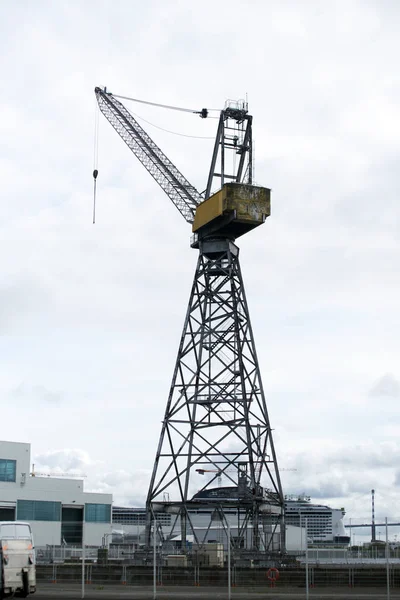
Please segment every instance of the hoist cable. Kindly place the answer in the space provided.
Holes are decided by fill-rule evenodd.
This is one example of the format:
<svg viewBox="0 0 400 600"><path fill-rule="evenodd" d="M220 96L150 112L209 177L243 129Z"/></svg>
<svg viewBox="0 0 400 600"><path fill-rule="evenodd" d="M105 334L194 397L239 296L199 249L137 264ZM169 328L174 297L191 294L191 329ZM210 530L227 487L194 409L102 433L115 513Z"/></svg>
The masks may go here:
<svg viewBox="0 0 400 600"><path fill-rule="evenodd" d="M98 159L99 137L99 120L100 110L97 101L96 97L95 99L95 112L94 135L94 140L93 163L93 169L97 169L98 165Z"/></svg>
<svg viewBox="0 0 400 600"><path fill-rule="evenodd" d="M93 171L94 187L93 194L94 192L93 201L93 224L95 224L96 198L97 187L98 165L98 158L99 136L99 115L100 111L96 100L95 116L94 137L94 149L93 166L94 170Z"/></svg>

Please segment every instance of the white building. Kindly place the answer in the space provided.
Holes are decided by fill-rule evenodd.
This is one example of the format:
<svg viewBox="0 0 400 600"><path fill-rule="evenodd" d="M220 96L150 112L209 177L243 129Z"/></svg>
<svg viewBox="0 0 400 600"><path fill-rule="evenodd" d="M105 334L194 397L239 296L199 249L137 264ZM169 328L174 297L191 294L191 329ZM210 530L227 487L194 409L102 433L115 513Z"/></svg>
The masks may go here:
<svg viewBox="0 0 400 600"><path fill-rule="evenodd" d="M101 545L103 536L112 531L111 521L112 517L112 494L85 493L83 479L71 479L52 477L39 477L31 474L30 444L0 441L0 521L24 520L31 524L36 546L67 544L81 546L83 530L86 545Z"/></svg>

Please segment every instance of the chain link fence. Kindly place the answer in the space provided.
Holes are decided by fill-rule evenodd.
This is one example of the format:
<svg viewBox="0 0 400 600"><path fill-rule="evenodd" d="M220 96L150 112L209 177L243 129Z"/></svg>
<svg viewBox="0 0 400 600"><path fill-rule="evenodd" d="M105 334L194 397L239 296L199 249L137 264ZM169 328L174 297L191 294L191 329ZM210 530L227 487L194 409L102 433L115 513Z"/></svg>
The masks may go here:
<svg viewBox="0 0 400 600"><path fill-rule="evenodd" d="M385 589L387 585L387 570L379 566L373 569L367 568L338 567L334 568L318 567L309 567L309 584L311 588L376 588ZM232 564L231 573L231 586L249 589L270 587L291 588L305 588L305 568L283 568L271 573L266 568L239 568ZM153 567L140 567L132 565L106 565L88 564L85 568L84 580L86 585L109 585L152 586L154 581ZM159 566L156 570L156 585L161 586L200 586L226 587L228 578L227 568L187 567L189 568ZM78 583L82 582L82 566L78 564L55 564L53 565L38 565L37 570L38 586L42 582L57 584ZM389 584L392 589L400 589L400 568L390 567L389 572Z"/></svg>
<svg viewBox="0 0 400 600"><path fill-rule="evenodd" d="M96 586L110 585L153 586L155 577L157 586L207 586L226 587L228 579L227 553L222 544L215 543L202 548L192 548L184 555L178 547L173 551L170 546L158 546L156 554L156 569L153 565L154 553L131 545L112 545L108 548L85 547L84 554L80 547L52 546L36 548L38 583L80 583L83 575L85 584ZM384 558L373 558L344 550L341 557L318 553L310 549L308 557L308 579L310 588L386 588L388 580L391 588L400 588L400 559L392 556L387 563ZM260 589L268 587L305 589L306 584L306 573L305 556L287 557L260 564L260 557L237 555L232 551L230 569L231 586L244 589Z"/></svg>

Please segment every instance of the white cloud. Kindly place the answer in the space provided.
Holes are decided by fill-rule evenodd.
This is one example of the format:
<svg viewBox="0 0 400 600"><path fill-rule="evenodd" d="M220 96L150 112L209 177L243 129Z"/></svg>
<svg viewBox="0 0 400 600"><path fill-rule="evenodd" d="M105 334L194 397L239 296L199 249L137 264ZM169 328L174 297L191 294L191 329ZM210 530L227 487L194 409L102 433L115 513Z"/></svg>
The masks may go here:
<svg viewBox="0 0 400 600"><path fill-rule="evenodd" d="M74 473L85 475L85 469L92 467L94 462L87 453L79 449L64 449L60 450L50 451L40 454L35 455L35 471L42 471L50 473L57 473L61 474Z"/></svg>
<svg viewBox="0 0 400 600"><path fill-rule="evenodd" d="M24 382L12 390L10 394L15 399L20 402L26 400L30 403L39 404L43 402L58 403L62 401L62 394L57 391L53 391L48 389L42 385L27 386Z"/></svg>
<svg viewBox="0 0 400 600"><path fill-rule="evenodd" d="M370 397L388 397L397 399L400 398L400 383L394 376L390 374L386 374L379 379L372 387L369 392Z"/></svg>

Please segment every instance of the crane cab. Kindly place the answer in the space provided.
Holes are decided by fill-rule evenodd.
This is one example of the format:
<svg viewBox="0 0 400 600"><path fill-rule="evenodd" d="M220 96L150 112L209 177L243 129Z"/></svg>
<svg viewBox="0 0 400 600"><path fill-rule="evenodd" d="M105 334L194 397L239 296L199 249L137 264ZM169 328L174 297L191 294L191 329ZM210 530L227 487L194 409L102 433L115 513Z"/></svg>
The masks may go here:
<svg viewBox="0 0 400 600"><path fill-rule="evenodd" d="M211 234L233 239L237 238L265 222L266 218L270 215L270 189L249 184L235 183L227 183L217 192L197 206L192 228L196 240L203 239ZM192 245L196 247L196 242Z"/></svg>

